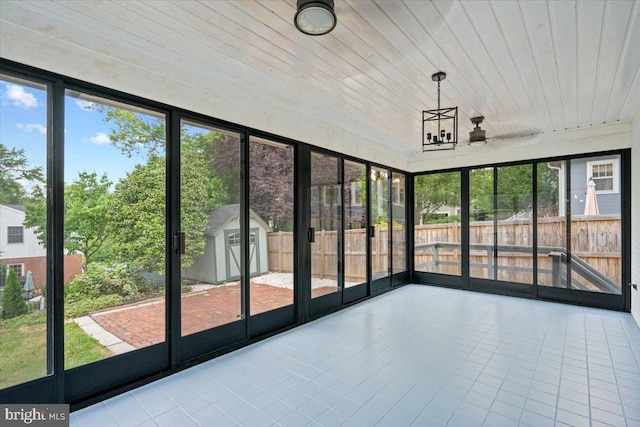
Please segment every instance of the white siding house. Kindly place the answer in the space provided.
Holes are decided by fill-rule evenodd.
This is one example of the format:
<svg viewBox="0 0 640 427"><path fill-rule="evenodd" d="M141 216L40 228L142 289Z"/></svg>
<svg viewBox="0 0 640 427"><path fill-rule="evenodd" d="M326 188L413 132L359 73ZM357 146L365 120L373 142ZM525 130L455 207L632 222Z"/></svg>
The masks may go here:
<svg viewBox="0 0 640 427"><path fill-rule="evenodd" d="M0 205L0 260L8 259L34 257L42 257L46 256L46 250L39 242L32 228L23 227L23 223L25 219L26 212L24 207L19 205Z"/></svg>

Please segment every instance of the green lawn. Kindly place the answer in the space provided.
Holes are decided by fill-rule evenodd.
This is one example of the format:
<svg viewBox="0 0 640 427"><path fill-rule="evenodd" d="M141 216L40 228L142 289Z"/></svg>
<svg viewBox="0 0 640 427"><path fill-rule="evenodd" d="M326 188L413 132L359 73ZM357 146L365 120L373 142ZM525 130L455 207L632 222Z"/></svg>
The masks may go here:
<svg viewBox="0 0 640 427"><path fill-rule="evenodd" d="M0 320L0 388L6 387L42 377L46 375L46 319L44 311L16 317L12 319ZM65 369L75 367L108 357L112 354L94 339L85 334L74 322L69 320L64 326L65 338Z"/></svg>

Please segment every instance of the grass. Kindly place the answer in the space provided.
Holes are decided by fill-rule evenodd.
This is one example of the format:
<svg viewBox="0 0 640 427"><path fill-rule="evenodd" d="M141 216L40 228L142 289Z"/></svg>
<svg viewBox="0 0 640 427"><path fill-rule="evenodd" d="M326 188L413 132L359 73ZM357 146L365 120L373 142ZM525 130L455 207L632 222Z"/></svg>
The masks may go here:
<svg viewBox="0 0 640 427"><path fill-rule="evenodd" d="M65 369L69 369L75 367L80 366L109 357L112 353L96 340L88 335L74 322L70 320L65 324L64 330L65 332Z"/></svg>
<svg viewBox="0 0 640 427"><path fill-rule="evenodd" d="M0 389L13 385L41 377L46 375L46 318L44 313L34 313L0 321Z"/></svg>
<svg viewBox="0 0 640 427"><path fill-rule="evenodd" d="M46 317L44 312L36 312L10 319L0 321L0 389L45 376L46 372ZM96 340L87 335L72 321L67 321L64 326L65 340L65 368L67 369L89 363L109 357L111 353Z"/></svg>

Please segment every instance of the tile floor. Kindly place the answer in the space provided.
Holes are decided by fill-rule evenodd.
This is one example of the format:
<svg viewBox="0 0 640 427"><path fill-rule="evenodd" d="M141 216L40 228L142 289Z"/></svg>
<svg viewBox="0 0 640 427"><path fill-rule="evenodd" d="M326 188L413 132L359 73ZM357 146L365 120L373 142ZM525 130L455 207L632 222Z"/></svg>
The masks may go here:
<svg viewBox="0 0 640 427"><path fill-rule="evenodd" d="M640 330L629 314L425 286L410 285L103 402L71 414L71 426L262 426L493 426L640 426Z"/></svg>

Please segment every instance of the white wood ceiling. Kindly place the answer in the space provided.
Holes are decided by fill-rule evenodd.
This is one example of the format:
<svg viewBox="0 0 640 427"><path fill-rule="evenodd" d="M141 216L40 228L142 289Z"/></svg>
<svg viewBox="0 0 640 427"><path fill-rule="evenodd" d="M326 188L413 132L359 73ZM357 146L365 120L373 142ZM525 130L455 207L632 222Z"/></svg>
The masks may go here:
<svg viewBox="0 0 640 427"><path fill-rule="evenodd" d="M413 161L430 156L421 152L421 110L436 108L437 85L429 78L435 71L445 71L448 77L442 84L442 106L459 106L461 139L472 129L469 118L482 113L488 137L507 138L541 134L633 120L640 108L640 2L628 0L608 1L517 1L335 0L338 25L328 36L306 37L294 28L295 0L239 1L25 1L0 0L0 56L249 126L405 169Z"/></svg>

